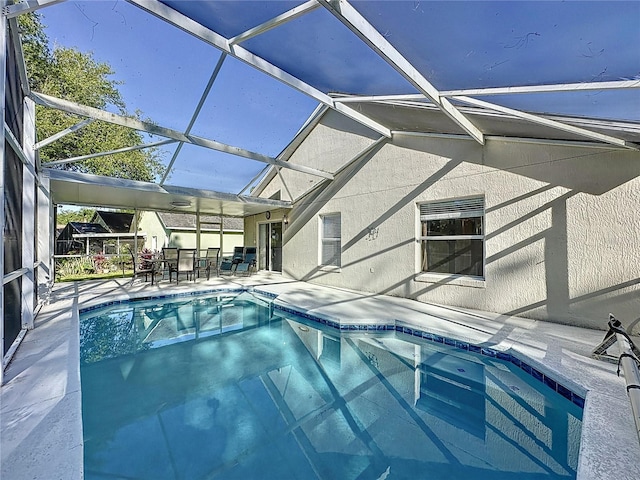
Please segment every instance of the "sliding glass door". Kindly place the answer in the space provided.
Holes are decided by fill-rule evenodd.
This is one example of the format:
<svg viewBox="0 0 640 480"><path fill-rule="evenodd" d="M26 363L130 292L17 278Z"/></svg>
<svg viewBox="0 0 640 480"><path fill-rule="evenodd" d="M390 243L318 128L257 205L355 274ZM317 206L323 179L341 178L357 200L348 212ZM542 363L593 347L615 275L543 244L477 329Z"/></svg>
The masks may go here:
<svg viewBox="0 0 640 480"><path fill-rule="evenodd" d="M282 222L275 222L273 223L265 223L259 224L258 253L258 266L259 270L282 272Z"/></svg>

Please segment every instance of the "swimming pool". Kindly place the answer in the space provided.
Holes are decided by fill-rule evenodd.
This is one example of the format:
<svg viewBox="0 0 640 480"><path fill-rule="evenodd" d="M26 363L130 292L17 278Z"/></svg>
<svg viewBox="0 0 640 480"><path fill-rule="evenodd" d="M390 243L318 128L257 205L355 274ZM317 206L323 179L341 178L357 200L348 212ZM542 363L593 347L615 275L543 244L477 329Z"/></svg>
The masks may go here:
<svg viewBox="0 0 640 480"><path fill-rule="evenodd" d="M538 379L513 357L504 359L459 348L454 341L373 325L362 331L336 329L334 325L320 325L289 311L273 310L268 301L246 293L232 292L193 297L154 299L114 305L84 313L80 322L85 463L85 478L171 479L226 478L374 479L411 478L455 479L470 475L479 479L575 478L582 416L579 399L552 391L549 378Z"/></svg>

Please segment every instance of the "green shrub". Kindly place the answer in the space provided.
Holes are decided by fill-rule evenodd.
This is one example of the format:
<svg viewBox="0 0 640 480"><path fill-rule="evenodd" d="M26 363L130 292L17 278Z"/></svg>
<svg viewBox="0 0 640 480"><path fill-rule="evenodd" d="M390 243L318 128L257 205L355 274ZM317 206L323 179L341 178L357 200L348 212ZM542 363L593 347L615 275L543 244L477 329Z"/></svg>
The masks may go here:
<svg viewBox="0 0 640 480"><path fill-rule="evenodd" d="M91 258L83 257L73 258L63 260L58 260L56 267L56 277L61 277L76 276L78 275L94 273L95 269Z"/></svg>

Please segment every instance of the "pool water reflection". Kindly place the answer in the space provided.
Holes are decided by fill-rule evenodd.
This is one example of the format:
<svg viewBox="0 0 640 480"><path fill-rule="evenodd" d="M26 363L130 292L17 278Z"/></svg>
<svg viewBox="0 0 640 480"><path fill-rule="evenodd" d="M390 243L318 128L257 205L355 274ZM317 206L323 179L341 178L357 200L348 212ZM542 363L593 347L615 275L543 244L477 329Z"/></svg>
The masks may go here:
<svg viewBox="0 0 640 480"><path fill-rule="evenodd" d="M165 299L117 305L83 314L81 321L81 361L85 462L85 478L168 479L416 479L553 479L576 478L582 409L509 363L394 332L344 333L315 325L291 314L270 310L267 303L245 292L241 294Z"/></svg>

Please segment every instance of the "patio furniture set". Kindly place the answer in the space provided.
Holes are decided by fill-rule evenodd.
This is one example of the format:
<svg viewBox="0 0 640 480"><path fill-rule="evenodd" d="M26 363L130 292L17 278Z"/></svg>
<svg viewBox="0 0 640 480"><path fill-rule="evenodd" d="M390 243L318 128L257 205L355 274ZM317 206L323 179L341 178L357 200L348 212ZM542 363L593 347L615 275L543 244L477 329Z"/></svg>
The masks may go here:
<svg viewBox="0 0 640 480"><path fill-rule="evenodd" d="M186 279L196 281L204 272L208 281L213 273L215 276L226 275L250 275L256 271L257 255L255 247L235 247L232 257L220 257L220 249L216 247L209 247L204 255L198 255L197 248L186 248L164 247L160 255L147 257L139 255L133 259L134 272L132 281L143 275L148 282L150 277L152 285L157 281L156 277L161 275L161 279L168 277L169 282L172 282L175 274L175 282L179 283L181 275L186 276Z"/></svg>

